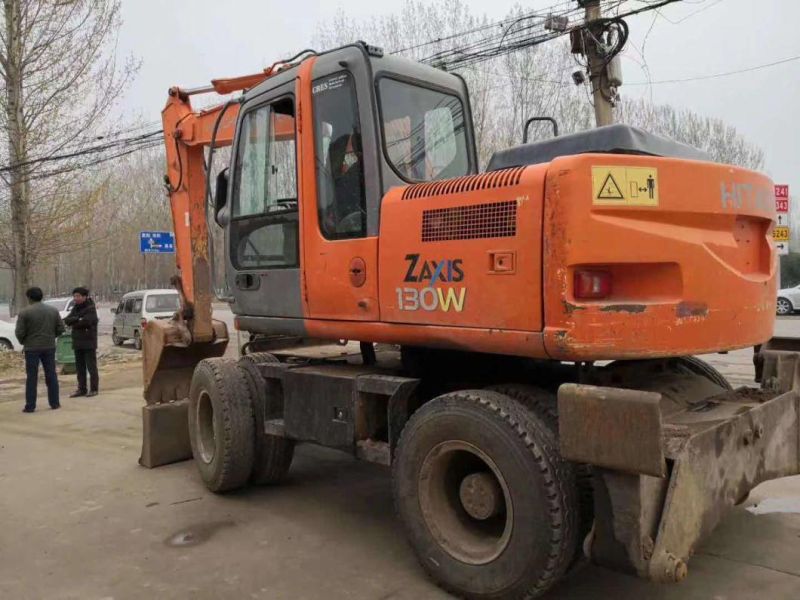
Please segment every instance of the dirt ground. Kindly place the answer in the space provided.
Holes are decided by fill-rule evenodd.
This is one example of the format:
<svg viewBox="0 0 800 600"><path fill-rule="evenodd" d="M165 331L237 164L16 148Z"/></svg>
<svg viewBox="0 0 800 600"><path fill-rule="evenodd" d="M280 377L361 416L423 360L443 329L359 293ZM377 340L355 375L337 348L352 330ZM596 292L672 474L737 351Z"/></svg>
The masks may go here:
<svg viewBox="0 0 800 600"><path fill-rule="evenodd" d="M388 469L356 461L342 454L311 446L300 446L287 484L276 487L255 487L220 497L205 491L191 461L151 470L138 467L141 399L140 363L118 363L103 368L98 398L62 399L63 409L51 412L40 399L40 410L31 415L22 414L21 378L0 375L0 599L263 598L273 600L331 599L400 600L449 598L429 582L417 565L393 511ZM704 600L795 599L800 597L800 478L790 478L760 486L750 497L760 515L739 507L702 546L689 565L689 579L678 585L657 585L587 565L581 565L548 597L556 599L657 599ZM751 354L747 351L711 358L735 382L748 380ZM73 390L72 376L64 376L61 390Z"/></svg>

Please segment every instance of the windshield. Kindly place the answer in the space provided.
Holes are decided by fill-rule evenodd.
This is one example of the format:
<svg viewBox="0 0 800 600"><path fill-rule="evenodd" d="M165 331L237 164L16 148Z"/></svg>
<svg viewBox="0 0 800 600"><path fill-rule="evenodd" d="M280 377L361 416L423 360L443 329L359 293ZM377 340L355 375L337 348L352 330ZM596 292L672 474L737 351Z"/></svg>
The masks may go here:
<svg viewBox="0 0 800 600"><path fill-rule="evenodd" d="M428 181L465 175L469 172L469 157L465 132L464 107L457 96L384 77L379 84L384 141L387 158L399 175L408 181Z"/></svg>
<svg viewBox="0 0 800 600"><path fill-rule="evenodd" d="M146 300L145 309L148 312L173 312L178 310L179 306L179 298L178 294L159 294L155 295L149 295Z"/></svg>

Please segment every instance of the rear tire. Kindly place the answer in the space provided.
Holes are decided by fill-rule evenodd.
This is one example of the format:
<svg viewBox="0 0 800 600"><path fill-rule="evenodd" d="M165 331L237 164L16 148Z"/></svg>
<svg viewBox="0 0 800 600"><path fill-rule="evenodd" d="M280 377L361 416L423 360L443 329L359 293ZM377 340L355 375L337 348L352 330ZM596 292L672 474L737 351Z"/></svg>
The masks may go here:
<svg viewBox="0 0 800 600"><path fill-rule="evenodd" d="M0 352L4 352L13 351L13 345L9 340L5 339L0 339Z"/></svg>
<svg viewBox="0 0 800 600"><path fill-rule="evenodd" d="M133 336L134 347L137 351L142 349L142 342L140 334L138 330L137 330L135 331L134 332L134 338Z"/></svg>
<svg viewBox="0 0 800 600"><path fill-rule="evenodd" d="M252 364L256 365L266 363L276 363L280 362L278 358L272 354L268 352L255 352L247 354L240 357L240 361L244 360L248 361Z"/></svg>
<svg viewBox="0 0 800 600"><path fill-rule="evenodd" d="M434 399L415 412L401 435L393 472L394 499L411 544L423 568L445 589L469 599L532 598L545 593L560 579L572 561L578 542L578 502L572 466L559 456L553 433L542 420L512 398L490 390L471 390L446 394Z"/></svg>
<svg viewBox="0 0 800 600"><path fill-rule="evenodd" d="M259 485L279 483L286 478L293 459L295 443L292 439L264 434L264 421L269 418L277 418L282 417L281 411L282 407L259 372L256 365L271 362L280 362L272 355L265 352L246 355L239 359L238 365L242 372L248 387L254 416L254 435L255 441L253 466L250 481Z"/></svg>
<svg viewBox="0 0 800 600"><path fill-rule="evenodd" d="M673 360L685 366L694 373L702 376L713 382L726 390L732 390L733 388L729 381L714 367L701 359L694 356L682 356Z"/></svg>
<svg viewBox="0 0 800 600"><path fill-rule="evenodd" d="M540 388L525 384L501 384L487 388L513 398L532 411L546 424L555 437L557 443L559 428L557 399L556 395ZM579 502L579 539L583 540L591 531L594 520L594 495L593 478L591 465L583 463L572 463L574 467L576 485ZM580 544L575 553L575 562L582 557L583 553Z"/></svg>
<svg viewBox="0 0 800 600"><path fill-rule="evenodd" d="M192 452L203 482L210 491L217 493L239 488L247 483L253 468L254 447L254 419L248 388L242 372L234 361L221 358L203 359L194 371L189 394L189 429Z"/></svg>

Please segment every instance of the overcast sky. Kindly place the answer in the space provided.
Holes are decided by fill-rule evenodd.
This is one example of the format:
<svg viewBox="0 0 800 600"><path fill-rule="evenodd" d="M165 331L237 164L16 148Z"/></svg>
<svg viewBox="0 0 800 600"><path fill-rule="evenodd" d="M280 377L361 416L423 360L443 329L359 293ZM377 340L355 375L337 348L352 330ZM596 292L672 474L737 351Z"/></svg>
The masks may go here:
<svg viewBox="0 0 800 600"><path fill-rule="evenodd" d="M793 196L800 201L800 61L726 77L671 84L632 85L646 80L640 53L646 36L644 55L652 81L698 77L752 67L800 55L800 2L791 0L686 0L663 8L659 16L652 12L629 19L631 38L623 65L626 84L621 90L624 95L647 97L658 103L668 103L727 121L766 152L766 170L776 183L790 183ZM141 71L125 97L124 108L149 122L159 120L167 89L174 84L190 87L205 84L212 78L256 72L276 60L308 46L319 23L329 20L340 7L350 14L370 15L397 12L403 0L330 0L325 2L308 0L123 0L123 24L119 49L142 60ZM563 1L464 0L476 14L485 14L492 20L502 19L517 2L527 10L575 3Z"/></svg>

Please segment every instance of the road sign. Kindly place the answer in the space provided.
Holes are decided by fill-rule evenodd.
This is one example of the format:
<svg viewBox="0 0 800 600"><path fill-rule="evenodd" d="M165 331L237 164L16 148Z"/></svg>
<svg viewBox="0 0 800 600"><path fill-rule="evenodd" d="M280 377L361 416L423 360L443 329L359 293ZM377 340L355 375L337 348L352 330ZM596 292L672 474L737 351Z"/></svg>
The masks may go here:
<svg viewBox="0 0 800 600"><path fill-rule="evenodd" d="M773 238L775 242L788 242L790 238L790 229L787 225L782 226L778 225L773 228Z"/></svg>
<svg viewBox="0 0 800 600"><path fill-rule="evenodd" d="M780 242L776 244L777 255L788 255L789 253L789 244L786 242Z"/></svg>
<svg viewBox="0 0 800 600"><path fill-rule="evenodd" d="M140 234L140 253L144 254L153 253L174 253L175 249L175 244L173 232L155 231L142 231Z"/></svg>
<svg viewBox="0 0 800 600"><path fill-rule="evenodd" d="M784 213L789 213L789 185L775 185L774 190L776 210L779 214Z"/></svg>

